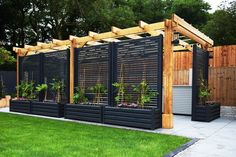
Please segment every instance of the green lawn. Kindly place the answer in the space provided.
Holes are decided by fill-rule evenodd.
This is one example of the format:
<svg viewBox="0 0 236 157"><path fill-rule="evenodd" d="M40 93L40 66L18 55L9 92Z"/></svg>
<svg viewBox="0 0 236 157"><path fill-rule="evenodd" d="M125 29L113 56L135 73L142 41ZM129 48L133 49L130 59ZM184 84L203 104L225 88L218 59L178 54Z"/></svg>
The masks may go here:
<svg viewBox="0 0 236 157"><path fill-rule="evenodd" d="M81 157L155 157L162 156L184 144L189 141L189 139L182 137L157 134L121 129L90 125L46 119L2 113L0 113L0 157L74 157L72 156Z"/></svg>

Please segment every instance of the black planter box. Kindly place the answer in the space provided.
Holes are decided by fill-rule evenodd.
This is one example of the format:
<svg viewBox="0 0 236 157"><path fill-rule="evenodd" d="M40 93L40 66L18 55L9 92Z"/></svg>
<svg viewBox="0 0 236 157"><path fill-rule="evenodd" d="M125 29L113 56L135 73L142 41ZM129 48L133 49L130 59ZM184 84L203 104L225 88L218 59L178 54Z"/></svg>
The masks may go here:
<svg viewBox="0 0 236 157"><path fill-rule="evenodd" d="M85 121L94 122L103 123L103 113L104 105L94 105L72 104L66 104L65 107L65 118L68 119L78 120Z"/></svg>
<svg viewBox="0 0 236 157"><path fill-rule="evenodd" d="M47 116L54 117L63 117L64 115L64 104L57 103L53 102L33 102L35 101L31 102L31 114Z"/></svg>
<svg viewBox="0 0 236 157"><path fill-rule="evenodd" d="M104 123L107 124L111 124L116 125L133 127L140 128L149 129L153 130L162 126L162 116L160 110L156 108L145 109L129 108L113 107L105 106L104 111Z"/></svg>
<svg viewBox="0 0 236 157"><path fill-rule="evenodd" d="M220 117L220 104L218 103L213 103L215 104L203 105L197 105L195 108L195 116L193 117L193 121L196 121L209 122L216 119Z"/></svg>
<svg viewBox="0 0 236 157"><path fill-rule="evenodd" d="M13 112L28 113L32 112L31 111L31 102L27 100L11 100L10 103L10 111Z"/></svg>

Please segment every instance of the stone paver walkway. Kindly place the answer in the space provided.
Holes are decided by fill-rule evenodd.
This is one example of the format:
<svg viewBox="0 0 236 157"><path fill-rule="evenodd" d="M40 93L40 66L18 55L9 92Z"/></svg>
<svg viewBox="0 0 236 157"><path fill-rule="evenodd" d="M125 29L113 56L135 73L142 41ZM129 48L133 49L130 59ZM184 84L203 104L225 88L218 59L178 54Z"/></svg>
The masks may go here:
<svg viewBox="0 0 236 157"><path fill-rule="evenodd" d="M200 140L182 152L175 156L180 157L236 157L236 119L220 118L210 123L196 122L191 121L191 117L187 116L174 116L174 129L159 129L152 131L147 132L151 132L167 134L183 136L194 138L199 138ZM101 124L85 122L79 122L80 123L84 123L114 127L129 129L134 129L132 128L116 126ZM1 108L0 112L9 112L9 108ZM75 120L69 120L61 118L58 120L71 121ZM147 131L148 130L136 129L135 130ZM52 119L59 119L57 118L45 117ZM32 115L38 117L44 117L40 116ZM17 114L22 114L20 113L14 113ZM79 121L74 121L77 122Z"/></svg>

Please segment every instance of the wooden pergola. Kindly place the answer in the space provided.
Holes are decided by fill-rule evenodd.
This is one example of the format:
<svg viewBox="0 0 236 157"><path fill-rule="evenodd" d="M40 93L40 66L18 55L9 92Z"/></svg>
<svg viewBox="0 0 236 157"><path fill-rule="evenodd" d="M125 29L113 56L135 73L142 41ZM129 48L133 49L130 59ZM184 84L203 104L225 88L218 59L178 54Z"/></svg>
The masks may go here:
<svg viewBox="0 0 236 157"><path fill-rule="evenodd" d="M129 39L137 39L142 38L146 36L157 36L161 34L164 36L164 63L163 61L164 68L163 72L164 102L164 110L162 118L162 128L173 128L173 113L172 109L173 97L173 91L172 87L173 81L173 52L178 51L193 51L193 44L196 44L207 52L212 51L213 44L214 44L213 40L188 23L183 19L174 14L171 19L164 20L166 21L149 24L142 21L139 22L139 26L123 29L118 28L113 26L110 32L98 33L93 32L89 31L88 36L81 37L71 36L70 35L69 40L59 40L53 39L52 43L44 43L38 42L36 46L26 45L22 48L14 47L13 49L17 54L17 84L19 84L19 56L26 56L35 54L40 53L47 53L59 50L62 50L70 48L70 103L73 103L74 87L74 48L94 45L98 45L109 42L118 42L122 40ZM17 95L18 97L18 90Z"/></svg>

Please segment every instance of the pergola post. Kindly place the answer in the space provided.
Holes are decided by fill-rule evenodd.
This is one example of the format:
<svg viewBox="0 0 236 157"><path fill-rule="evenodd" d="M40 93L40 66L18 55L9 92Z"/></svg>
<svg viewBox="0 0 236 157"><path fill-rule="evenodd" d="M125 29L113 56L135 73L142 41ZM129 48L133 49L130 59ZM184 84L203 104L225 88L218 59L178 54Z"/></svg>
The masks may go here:
<svg viewBox="0 0 236 157"><path fill-rule="evenodd" d="M168 129L173 128L173 113L172 109L173 99L173 86L172 88L173 80L173 48L172 44L173 36L174 32L173 31L172 20L165 20L165 28L164 47L164 68L163 73L164 71L164 79L163 77L164 85L164 112L162 116L162 128L166 128Z"/></svg>
<svg viewBox="0 0 236 157"><path fill-rule="evenodd" d="M70 84L69 82L70 86L69 91L70 91L69 96L69 102L72 103L73 103L74 89L74 50L76 46L76 42L75 39L72 39L70 49L70 82L69 80Z"/></svg>

